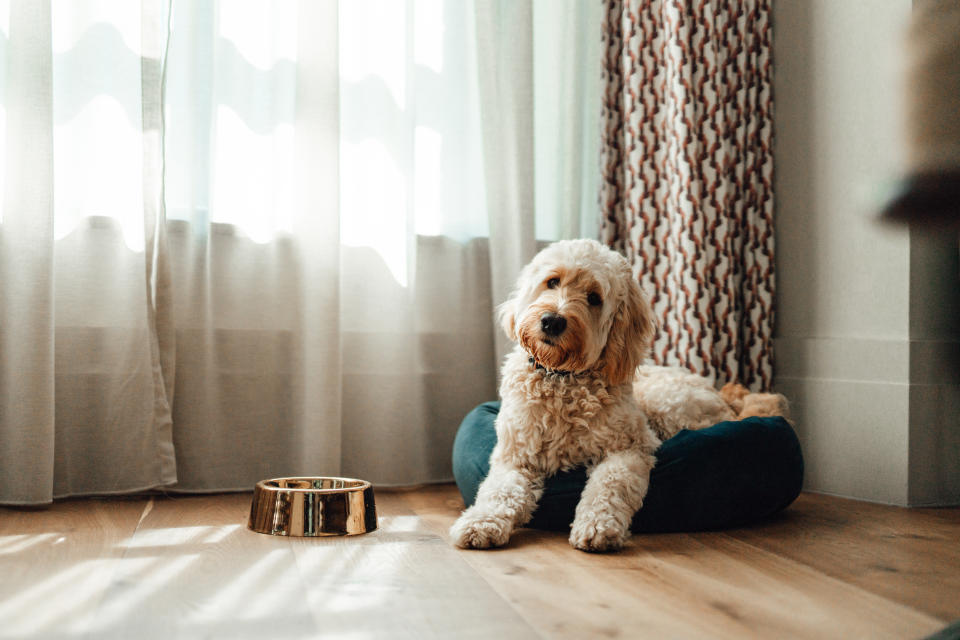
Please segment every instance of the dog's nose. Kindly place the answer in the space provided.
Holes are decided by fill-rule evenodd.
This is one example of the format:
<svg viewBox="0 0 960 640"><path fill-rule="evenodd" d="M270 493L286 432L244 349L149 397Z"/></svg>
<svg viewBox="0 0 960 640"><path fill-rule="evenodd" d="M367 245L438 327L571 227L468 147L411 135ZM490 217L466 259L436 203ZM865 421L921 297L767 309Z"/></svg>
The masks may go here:
<svg viewBox="0 0 960 640"><path fill-rule="evenodd" d="M564 317L552 312L546 312L541 317L541 328L545 334L552 337L559 336L565 330L567 323L566 319Z"/></svg>

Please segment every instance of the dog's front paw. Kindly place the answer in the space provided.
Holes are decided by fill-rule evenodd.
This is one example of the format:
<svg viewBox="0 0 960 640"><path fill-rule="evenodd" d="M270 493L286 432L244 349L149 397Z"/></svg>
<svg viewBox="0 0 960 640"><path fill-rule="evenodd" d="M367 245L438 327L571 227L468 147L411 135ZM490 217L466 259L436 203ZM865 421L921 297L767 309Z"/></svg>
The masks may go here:
<svg viewBox="0 0 960 640"><path fill-rule="evenodd" d="M482 549L502 546L506 544L509 539L510 533L509 527L497 519L477 514L464 513L454 524L450 530L451 539L456 546L463 548Z"/></svg>
<svg viewBox="0 0 960 640"><path fill-rule="evenodd" d="M572 546L580 550L590 552L599 552L616 551L622 548L630 537L629 529L620 525L611 519L576 519L572 526L569 541Z"/></svg>

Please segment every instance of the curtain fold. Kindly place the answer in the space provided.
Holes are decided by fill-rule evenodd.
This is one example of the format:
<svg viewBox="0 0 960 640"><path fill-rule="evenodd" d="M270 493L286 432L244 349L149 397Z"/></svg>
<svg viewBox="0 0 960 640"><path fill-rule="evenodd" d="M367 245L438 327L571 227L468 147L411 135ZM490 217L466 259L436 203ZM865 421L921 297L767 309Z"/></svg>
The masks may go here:
<svg viewBox="0 0 960 640"><path fill-rule="evenodd" d="M170 17L166 0L144 0L141 4L141 117L142 121L144 253L147 332L149 342L154 401L154 417L162 485L176 483L176 471L171 404L175 377L175 333L172 320L172 292L166 235L166 219L164 205L164 149L163 80L169 35Z"/></svg>
<svg viewBox="0 0 960 640"><path fill-rule="evenodd" d="M158 59L147 54L139 38L122 45L122 31L139 35L146 12L135 2L107 22L72 5L12 1L3 13L4 196L0 227L0 346L0 462L4 503L38 503L68 493L114 493L165 485L175 480L169 415L148 283L165 283L145 254L145 240L162 220L159 204L157 111L145 129L141 78L159 95ZM113 68L96 64L106 56L116 60ZM93 35L103 40L103 47L90 47ZM120 209L132 202L133 215ZM156 170L143 171L151 160Z"/></svg>
<svg viewBox="0 0 960 640"><path fill-rule="evenodd" d="M6 310L0 324L0 484L5 490L4 498L15 503L45 502L53 491L55 420L54 390L53 249L53 138L51 128L53 106L51 80L52 59L49 5L26 0L12 2L7 11L3 43L3 74L5 98L3 104L3 208L0 214L0 308ZM13 65L9 61L17 59L31 60L31 64Z"/></svg>
<svg viewBox="0 0 960 640"><path fill-rule="evenodd" d="M259 479L281 475L339 475L344 472L341 461L341 370L338 150L337 2L174 3L165 84L165 185L167 256L171 269L171 324L176 336L173 431L178 477L172 491L246 490Z"/></svg>
<svg viewBox="0 0 960 640"><path fill-rule="evenodd" d="M731 3L717 1L611 0L607 3L603 29L603 84L600 199L602 240L626 255L651 299L660 325L651 356L655 363L681 365L721 383L736 379L755 389L768 389L772 382L772 346L774 275L771 27L769 1L760 0Z"/></svg>
<svg viewBox="0 0 960 640"><path fill-rule="evenodd" d="M0 219L0 503L42 504L59 497L159 489L184 492L248 490L261 478L290 475L351 475L388 485L450 480L450 450L459 421L472 407L495 396L499 359L493 310L540 241L575 232L595 212L566 206L563 225L544 211L545 232L534 218L534 128L564 140L559 150L578 160L594 154L578 135L559 135L587 127L588 99L547 85L536 92L542 105L562 100L546 126L538 119L534 96L535 58L549 61L564 40L536 38L531 2L428 0L233 0L217 2L0 0L0 136L3 162ZM539 175L537 189L582 200L582 187L564 184L579 160L561 176ZM576 20L560 16L569 38Z"/></svg>
<svg viewBox="0 0 960 640"><path fill-rule="evenodd" d="M502 301L508 297L519 271L536 254L534 180L534 129L533 125L534 95L534 49L532 37L533 3L528 1L476 0L476 16L478 28L477 55L481 88L481 105L486 182L491 214L490 221L492 284L495 300ZM513 345L499 331L496 335L496 365L500 362Z"/></svg>

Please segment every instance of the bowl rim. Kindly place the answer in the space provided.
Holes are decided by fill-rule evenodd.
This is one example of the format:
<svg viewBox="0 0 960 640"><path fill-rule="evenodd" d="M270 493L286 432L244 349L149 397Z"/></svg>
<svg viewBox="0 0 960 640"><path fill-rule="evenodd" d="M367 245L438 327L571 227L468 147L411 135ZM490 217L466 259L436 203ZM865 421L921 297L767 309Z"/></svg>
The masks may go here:
<svg viewBox="0 0 960 640"><path fill-rule="evenodd" d="M256 483L255 489L270 492L297 492L327 494L363 491L374 486L368 481L354 478L335 476L283 476L261 480ZM307 481L326 480L341 481L345 483L351 483L351 486L336 488L312 488L270 486L266 483L291 480Z"/></svg>

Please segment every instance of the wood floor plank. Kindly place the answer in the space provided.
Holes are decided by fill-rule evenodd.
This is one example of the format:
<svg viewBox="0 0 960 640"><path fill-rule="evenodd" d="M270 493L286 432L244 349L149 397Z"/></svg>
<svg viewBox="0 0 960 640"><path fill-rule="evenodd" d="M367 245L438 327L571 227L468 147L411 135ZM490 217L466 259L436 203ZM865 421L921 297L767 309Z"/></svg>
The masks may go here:
<svg viewBox="0 0 960 640"><path fill-rule="evenodd" d="M917 637L943 626L938 619L838 579L799 562L771 553L724 534L662 535L635 536L629 547L619 554L599 555L583 554L568 547L564 535L522 530L506 549L491 552L469 551L461 553L512 603L531 625L552 637L635 636L642 630L643 636L776 637ZM454 488L427 488L405 495L412 508L440 534L450 526L462 506Z"/></svg>
<svg viewBox="0 0 960 640"><path fill-rule="evenodd" d="M122 542L133 534L150 499L72 500L56 503L44 510L0 508L0 637L49 637L55 634L81 638L91 630L95 612L120 565L123 552Z"/></svg>
<svg viewBox="0 0 960 640"><path fill-rule="evenodd" d="M446 532L463 507L455 487L449 485L378 492L379 531L350 538L293 539L252 533L245 527L251 496L244 494L129 500L81 500L58 503L46 511L0 510L0 638L196 638L311 637L468 638L701 637L720 638L919 637L937 630L958 612L958 510L902 510L819 496L803 496L784 516L756 527L713 533L635 536L626 550L617 554L585 554L569 547L563 534L521 530L504 550L464 552L449 545Z"/></svg>
<svg viewBox="0 0 960 640"><path fill-rule="evenodd" d="M720 628L728 629L730 637L777 637L806 638L839 637L904 638L925 635L940 628L943 624L937 619L778 555L762 551L720 533L701 533L688 535L639 536L624 555L626 563L656 574L655 580L646 582L625 578L624 587L631 583L646 593L669 587L684 604L676 613L685 618L708 619L713 609L728 619L724 624L714 619Z"/></svg>
<svg viewBox="0 0 960 640"><path fill-rule="evenodd" d="M646 603L629 589L607 587L604 583L608 576L590 567L590 559L603 559L602 555L588 555L571 548L561 534L524 529L517 532L507 548L483 551L459 551L514 607L542 636L551 638L618 637L689 637L696 628L687 621L668 615L651 615ZM462 507L460 500L449 488L426 487L403 495L413 510L439 534L444 535ZM718 635L705 623L696 635Z"/></svg>
<svg viewBox="0 0 960 640"><path fill-rule="evenodd" d="M251 498L249 494L158 499L126 546L122 565L98 610L93 631L104 638L308 638L325 636L348 637L432 638L469 637L527 638L536 637L510 606L442 540L423 526L418 517L388 494L378 497L380 530L356 537L292 538L256 534L245 528Z"/></svg>
<svg viewBox="0 0 960 640"><path fill-rule="evenodd" d="M762 525L729 532L732 537L815 568L825 573L948 622L960 618L960 509L908 509L868 503L822 495L803 494L782 516Z"/></svg>
<svg viewBox="0 0 960 640"><path fill-rule="evenodd" d="M94 628L97 638L229 638L262 637L310 638L318 631L303 595L306 589L296 565L288 539L253 533L245 528L251 497L250 493L157 499L152 510L146 515L134 536L127 542L121 570L117 574L97 612Z"/></svg>
<svg viewBox="0 0 960 640"><path fill-rule="evenodd" d="M537 636L516 613L445 541L428 529L395 493L381 490L377 495L380 530L360 537L292 540L298 564L307 586L307 596L319 629L335 637L410 638L488 638L528 640Z"/></svg>

